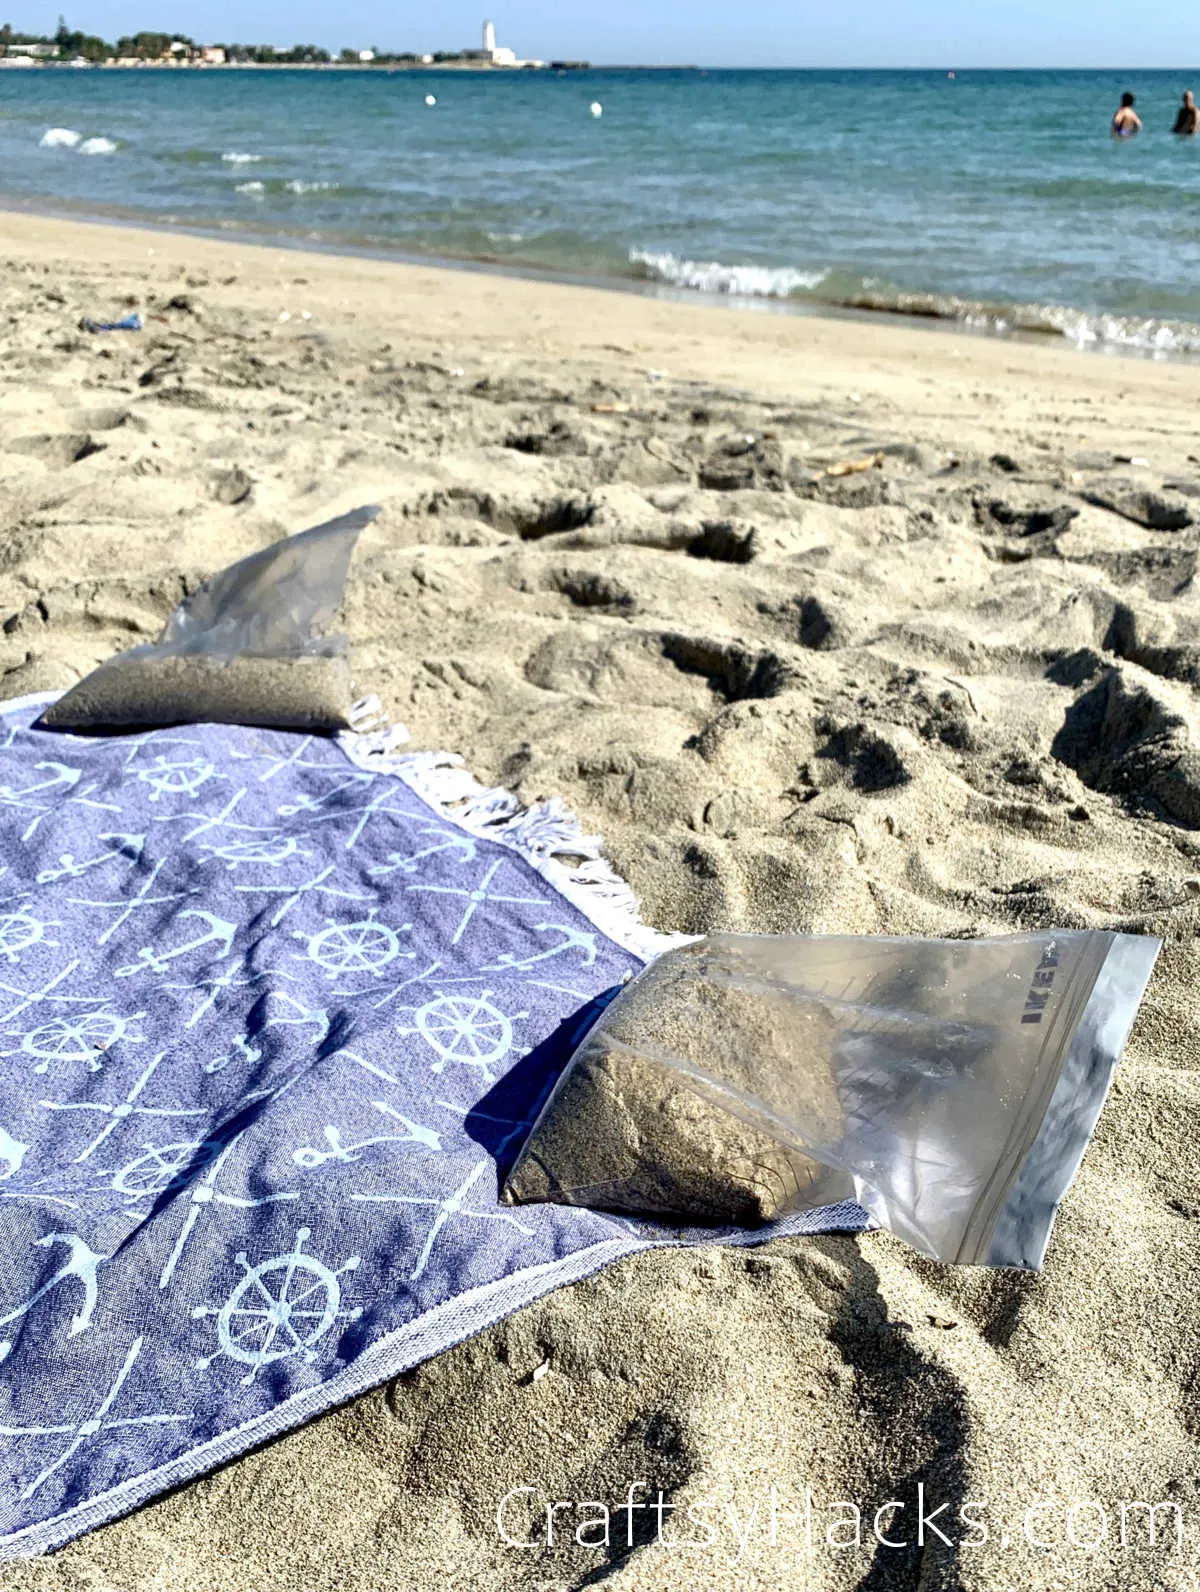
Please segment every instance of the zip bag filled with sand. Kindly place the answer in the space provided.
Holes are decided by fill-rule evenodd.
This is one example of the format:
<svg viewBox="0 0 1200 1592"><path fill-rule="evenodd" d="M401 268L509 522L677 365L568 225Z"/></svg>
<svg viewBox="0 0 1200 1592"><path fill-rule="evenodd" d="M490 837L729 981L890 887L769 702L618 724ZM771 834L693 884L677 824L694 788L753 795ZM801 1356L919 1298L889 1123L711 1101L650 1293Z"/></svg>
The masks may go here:
<svg viewBox="0 0 1200 1592"><path fill-rule="evenodd" d="M1104 932L1071 931L972 941L855 937L711 937L666 953L625 986L580 1044L545 1104L506 1181L506 1202L554 1202L706 1224L760 1225L785 1215L853 1199L877 1222L935 1260L1040 1270L1057 1210L1087 1147L1161 946L1155 939Z"/></svg>
<svg viewBox="0 0 1200 1592"><path fill-rule="evenodd" d="M379 514L378 508L368 507L276 543L214 575L177 607L156 643L134 647L103 663L46 710L41 721L44 727L76 731L155 727L184 723L223 723L317 732L362 728L345 635L325 635L341 607L348 569L360 533Z"/></svg>

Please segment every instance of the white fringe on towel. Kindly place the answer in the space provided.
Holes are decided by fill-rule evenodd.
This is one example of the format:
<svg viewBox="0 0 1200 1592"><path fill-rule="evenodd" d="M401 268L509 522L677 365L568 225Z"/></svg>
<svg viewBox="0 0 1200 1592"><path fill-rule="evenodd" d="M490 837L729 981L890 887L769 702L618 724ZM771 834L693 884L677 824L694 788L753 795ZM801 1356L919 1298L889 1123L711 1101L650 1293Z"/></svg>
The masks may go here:
<svg viewBox="0 0 1200 1592"><path fill-rule="evenodd" d="M638 898L603 855L602 840L583 831L576 816L557 798L525 808L507 788L485 788L468 772L460 755L440 752L405 753L400 750L409 740L408 730L398 725L371 733L346 733L337 738L349 757L362 769L396 775L442 818L470 834L511 848L610 939L645 961L692 940L693 936L664 934L642 923Z"/></svg>

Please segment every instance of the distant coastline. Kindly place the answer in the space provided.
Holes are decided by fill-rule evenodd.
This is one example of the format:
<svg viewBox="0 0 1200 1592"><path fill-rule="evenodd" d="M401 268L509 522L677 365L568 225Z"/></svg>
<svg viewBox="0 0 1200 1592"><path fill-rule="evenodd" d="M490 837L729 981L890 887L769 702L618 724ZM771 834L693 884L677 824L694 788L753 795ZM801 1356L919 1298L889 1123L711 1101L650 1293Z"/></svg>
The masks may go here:
<svg viewBox="0 0 1200 1592"><path fill-rule="evenodd" d="M17 33L8 22L0 26L0 67L9 69L60 68L112 68L185 70L266 67L415 70L520 71L586 71L591 63L581 60L524 58L512 48L498 44L495 23L484 20L479 47L425 52L383 50L377 47L345 46L337 54L312 42L284 45L238 42L203 43L183 34L146 29L111 41L70 28L62 18L54 36Z"/></svg>
<svg viewBox="0 0 1200 1592"><path fill-rule="evenodd" d="M38 61L0 57L0 68L46 71L98 70L107 71L206 72L285 71L403 73L479 73L511 76L531 72L550 73L583 72L596 70L647 71L683 71L700 70L694 67L648 67L626 66L615 68L598 67L589 62L551 62L530 64L515 68L474 61L446 61L429 64L378 60L370 62L254 61L200 62L110 60L100 61Z"/></svg>

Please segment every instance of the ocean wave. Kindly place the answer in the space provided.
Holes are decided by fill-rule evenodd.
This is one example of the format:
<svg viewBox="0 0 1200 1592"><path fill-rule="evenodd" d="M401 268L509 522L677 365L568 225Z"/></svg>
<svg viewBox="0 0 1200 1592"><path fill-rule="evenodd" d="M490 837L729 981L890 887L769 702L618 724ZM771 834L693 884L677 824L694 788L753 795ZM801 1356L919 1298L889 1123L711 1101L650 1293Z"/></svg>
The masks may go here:
<svg viewBox="0 0 1200 1592"><path fill-rule="evenodd" d="M265 186L263 182L259 181L249 181L236 186L236 193L257 197L262 196L265 192Z"/></svg>
<svg viewBox="0 0 1200 1592"><path fill-rule="evenodd" d="M82 135L72 129L57 127L46 130L39 142L42 148L75 148L81 143Z"/></svg>
<svg viewBox="0 0 1200 1592"><path fill-rule="evenodd" d="M326 181L308 181L301 179L288 180L284 185L287 191L297 195L334 190L339 185Z"/></svg>
<svg viewBox="0 0 1200 1592"><path fill-rule="evenodd" d="M1007 304L970 300L952 295L906 292L874 279L864 279L862 292L850 292L828 301L834 307L950 322L988 334L1062 339L1080 349L1124 351L1178 356L1200 354L1200 325L1168 319L1089 310L1068 306L1023 303Z"/></svg>
<svg viewBox="0 0 1200 1592"><path fill-rule="evenodd" d="M1038 306L1033 312L1033 324L1018 324L1017 330L1048 331L1059 335L1079 348L1122 349L1171 355L1200 354L1200 324L1118 314L1089 312L1050 306Z"/></svg>
<svg viewBox="0 0 1200 1592"><path fill-rule="evenodd" d="M905 290L877 276L861 276L834 268L815 270L691 261L673 254L632 249L629 258L637 276L710 295L786 300L799 299L814 306L944 322L987 334L1061 339L1080 349L1123 351L1173 356L1200 355L1200 324L1048 304L988 302L950 294Z"/></svg>
<svg viewBox="0 0 1200 1592"><path fill-rule="evenodd" d="M78 152L82 155L91 156L108 155L116 152L118 148L117 143L103 136L97 136L86 139L78 145Z"/></svg>
<svg viewBox="0 0 1200 1592"><path fill-rule="evenodd" d="M634 248L630 250L629 258L637 273L647 279L706 293L741 297L787 299L799 293L814 291L829 275L828 270L804 271L786 267L771 267L748 264L733 265L689 260L668 252L658 253Z"/></svg>
<svg viewBox="0 0 1200 1592"><path fill-rule="evenodd" d="M221 158L223 162L232 165L244 165L260 163L263 157L257 154L232 151L223 154Z"/></svg>

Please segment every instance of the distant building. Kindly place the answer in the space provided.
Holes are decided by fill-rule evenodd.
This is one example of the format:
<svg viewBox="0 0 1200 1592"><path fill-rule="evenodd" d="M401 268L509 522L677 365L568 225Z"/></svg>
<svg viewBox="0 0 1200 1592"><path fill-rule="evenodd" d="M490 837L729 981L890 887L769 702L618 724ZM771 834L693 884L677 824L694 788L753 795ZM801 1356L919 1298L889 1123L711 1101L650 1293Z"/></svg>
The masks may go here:
<svg viewBox="0 0 1200 1592"><path fill-rule="evenodd" d="M372 49L365 49L357 51L359 63L368 64L372 62L376 59L376 52Z"/></svg>
<svg viewBox="0 0 1200 1592"><path fill-rule="evenodd" d="M16 59L21 57L33 60L54 58L58 53L56 44L38 43L36 44L10 44L7 48L8 57Z"/></svg>
<svg viewBox="0 0 1200 1592"><path fill-rule="evenodd" d="M544 62L519 59L511 48L498 46L496 42L496 31L494 23L489 20L483 23L482 49L462 51L462 59L484 63L499 68L541 67Z"/></svg>
<svg viewBox="0 0 1200 1592"><path fill-rule="evenodd" d="M215 66L224 66L227 60L226 51L219 47L206 47L201 50L200 57L204 64Z"/></svg>

